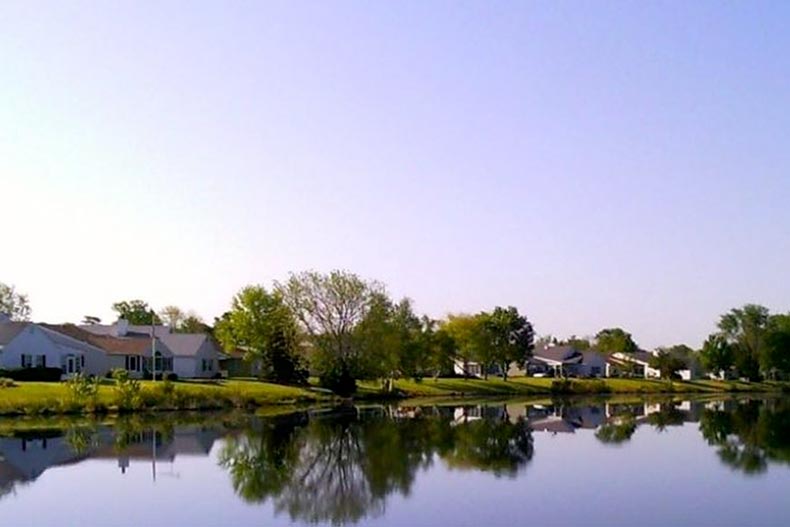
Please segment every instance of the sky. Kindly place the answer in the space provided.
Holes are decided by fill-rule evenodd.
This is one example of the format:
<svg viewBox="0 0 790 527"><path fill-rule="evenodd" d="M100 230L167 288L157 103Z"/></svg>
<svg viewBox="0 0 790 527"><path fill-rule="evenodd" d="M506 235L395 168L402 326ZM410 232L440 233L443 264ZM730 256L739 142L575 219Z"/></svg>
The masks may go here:
<svg viewBox="0 0 790 527"><path fill-rule="evenodd" d="M228 308L233 293L246 284L286 279L291 271L345 269L385 283L393 296L413 298L417 310L435 317L515 304L544 336L592 335L603 327L622 326L645 348L684 342L698 347L724 311L752 301L778 311L790 311L790 2L335 1L45 2L4 0L0 12L0 280L29 295L34 320L78 322L85 314L112 319L112 302L140 297L157 309L173 303L211 320Z"/></svg>

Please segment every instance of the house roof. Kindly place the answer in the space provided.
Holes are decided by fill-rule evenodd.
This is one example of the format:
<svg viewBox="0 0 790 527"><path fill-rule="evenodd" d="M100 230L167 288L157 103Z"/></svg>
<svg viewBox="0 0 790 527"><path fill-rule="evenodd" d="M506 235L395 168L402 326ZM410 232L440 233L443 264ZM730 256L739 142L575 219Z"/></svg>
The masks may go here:
<svg viewBox="0 0 790 527"><path fill-rule="evenodd" d="M27 322L2 322L0 325L0 345L4 345L9 343L22 331L31 323Z"/></svg>
<svg viewBox="0 0 790 527"><path fill-rule="evenodd" d="M572 346L569 346L555 346L534 351L533 357L539 360L546 360L555 362L576 363L581 361L582 357L579 351Z"/></svg>
<svg viewBox="0 0 790 527"><path fill-rule="evenodd" d="M150 336L138 336L116 337L105 334L95 334L73 324L63 324L61 325L46 325L47 328L70 337L87 343L99 348L110 355L128 355L151 356L151 340ZM172 350L158 338L156 340L156 350L165 355L172 355Z"/></svg>
<svg viewBox="0 0 790 527"><path fill-rule="evenodd" d="M173 333L171 334L165 334L158 337L172 351L174 355L181 356L195 356L198 352L203 344L210 338L205 334L193 334Z"/></svg>
<svg viewBox="0 0 790 527"><path fill-rule="evenodd" d="M118 323L112 324L88 324L80 325L79 328L95 335L117 336L118 328ZM146 336L150 337L152 329L151 325L130 325L126 325L126 331L125 336L134 337ZM165 335L171 334L171 327L162 325L155 325L153 330L154 334L158 337Z"/></svg>

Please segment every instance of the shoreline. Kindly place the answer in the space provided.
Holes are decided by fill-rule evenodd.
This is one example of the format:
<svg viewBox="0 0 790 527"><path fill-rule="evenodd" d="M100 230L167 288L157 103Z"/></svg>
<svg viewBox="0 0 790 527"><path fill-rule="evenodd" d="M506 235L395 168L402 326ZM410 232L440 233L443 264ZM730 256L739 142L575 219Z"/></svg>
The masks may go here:
<svg viewBox="0 0 790 527"><path fill-rule="evenodd" d="M426 379L419 381L402 379L395 381L395 392L383 394L379 382L360 381L357 394L349 398L342 398L312 386L300 387L281 385L254 380L230 380L206 382L180 381L167 383L147 381L140 382L140 391L120 404L116 386L111 383L103 383L95 395L88 397L77 397L62 383L17 382L14 386L0 388L0 417L64 415L105 415L170 412L205 412L231 410L254 412L343 404L392 403L418 399L426 402L440 400L499 399L530 397L562 398L576 396L608 397L613 395L656 396L738 394L749 393L790 394L790 382L772 381L754 382L701 380L695 381L669 381L646 379L564 379L517 377L507 381L453 378Z"/></svg>

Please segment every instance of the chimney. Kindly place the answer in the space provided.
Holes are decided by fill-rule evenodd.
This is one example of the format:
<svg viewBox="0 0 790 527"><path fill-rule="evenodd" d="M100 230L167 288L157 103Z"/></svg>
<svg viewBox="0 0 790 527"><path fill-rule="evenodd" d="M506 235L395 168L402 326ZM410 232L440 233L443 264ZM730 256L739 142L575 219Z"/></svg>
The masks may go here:
<svg viewBox="0 0 790 527"><path fill-rule="evenodd" d="M121 318L115 323L116 335L118 337L123 337L127 335L128 331L128 327L129 325L126 319Z"/></svg>

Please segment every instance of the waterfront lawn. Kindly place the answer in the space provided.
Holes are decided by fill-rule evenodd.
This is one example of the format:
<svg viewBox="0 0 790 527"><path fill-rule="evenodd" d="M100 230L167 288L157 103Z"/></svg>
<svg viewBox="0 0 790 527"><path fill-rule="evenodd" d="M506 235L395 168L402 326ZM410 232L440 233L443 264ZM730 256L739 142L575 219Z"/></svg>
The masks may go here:
<svg viewBox="0 0 790 527"><path fill-rule="evenodd" d="M66 383L17 382L11 387L0 388L0 415L17 414L78 413L87 411L144 410L164 410L246 408L268 405L296 404L316 402L328 399L327 395L309 389L250 380L233 380L217 381L178 381L169 383L170 391L162 381L140 381L140 395L126 408L119 408L118 391L113 381L101 383L96 398L76 400Z"/></svg>

